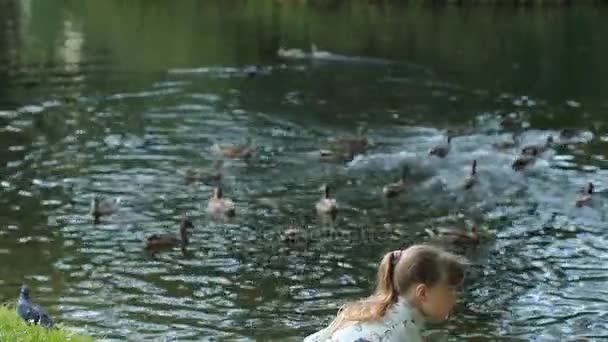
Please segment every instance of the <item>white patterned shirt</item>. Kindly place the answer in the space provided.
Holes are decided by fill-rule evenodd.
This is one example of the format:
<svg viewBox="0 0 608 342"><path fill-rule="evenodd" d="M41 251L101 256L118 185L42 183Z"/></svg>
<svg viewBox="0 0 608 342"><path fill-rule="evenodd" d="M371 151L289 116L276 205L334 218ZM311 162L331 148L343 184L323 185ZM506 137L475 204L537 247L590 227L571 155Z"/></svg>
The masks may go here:
<svg viewBox="0 0 608 342"><path fill-rule="evenodd" d="M316 333L305 338L303 342L423 342L421 332L424 322L424 318L418 309L414 308L404 299L400 298L399 300L388 308L384 316L379 321L361 322L354 322L338 329L331 336L328 327Z"/></svg>

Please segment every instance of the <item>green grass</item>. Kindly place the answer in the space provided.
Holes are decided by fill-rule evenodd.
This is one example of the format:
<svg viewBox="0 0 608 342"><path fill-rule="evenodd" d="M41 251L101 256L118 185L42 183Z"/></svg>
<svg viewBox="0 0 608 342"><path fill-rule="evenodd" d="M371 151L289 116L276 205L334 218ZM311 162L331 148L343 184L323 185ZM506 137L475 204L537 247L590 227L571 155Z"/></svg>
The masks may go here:
<svg viewBox="0 0 608 342"><path fill-rule="evenodd" d="M14 307L0 306L0 341L5 342L90 342L94 342L93 338L75 334L60 326L49 330L45 328L26 324L16 313Z"/></svg>

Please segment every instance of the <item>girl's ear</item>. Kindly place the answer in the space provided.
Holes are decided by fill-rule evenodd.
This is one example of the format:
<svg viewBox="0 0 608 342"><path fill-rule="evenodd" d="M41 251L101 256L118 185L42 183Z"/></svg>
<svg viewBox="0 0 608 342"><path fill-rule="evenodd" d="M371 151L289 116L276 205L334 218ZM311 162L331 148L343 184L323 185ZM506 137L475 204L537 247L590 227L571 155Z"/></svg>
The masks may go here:
<svg viewBox="0 0 608 342"><path fill-rule="evenodd" d="M424 284L420 284L416 286L415 291L415 295L417 299L421 302L423 302L427 300L428 298L428 289L426 285Z"/></svg>

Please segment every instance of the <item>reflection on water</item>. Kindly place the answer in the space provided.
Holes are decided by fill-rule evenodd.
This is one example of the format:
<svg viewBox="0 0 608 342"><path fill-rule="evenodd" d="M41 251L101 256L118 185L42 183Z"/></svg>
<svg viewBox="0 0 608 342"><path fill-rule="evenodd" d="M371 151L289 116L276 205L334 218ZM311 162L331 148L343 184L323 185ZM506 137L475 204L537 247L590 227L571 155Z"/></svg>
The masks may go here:
<svg viewBox="0 0 608 342"><path fill-rule="evenodd" d="M437 335L492 340L498 337L555 339L608 337L602 286L608 275L602 261L606 256L606 113L606 46L598 37L608 28L605 9L585 7L531 11L415 7L384 12L380 6L350 5L327 9L267 3L181 1L172 5L140 1L49 1L1 2L0 67L0 194L0 256L13 262L0 269L0 299L12 301L22 280L34 287L37 300L61 321L108 340L150 340L162 337L196 341L204 337L281 340L302 337L324 325L343 302L369 294L378 260L385 251L424 240L424 228L474 221L492 231L496 237L465 253L475 262L454 319L433 329ZM217 158L213 144L242 143L251 137L256 154L249 160L225 160L222 181L225 194L235 201L237 216L225 222L212 219L203 212L213 187L184 182L185 169L210 167ZM318 149L330 147L329 137L356 133L360 126L367 133L371 147L348 163L318 163ZM151 255L143 252L145 237L159 233L173 233L184 213L192 217L195 227L189 248ZM511 140L514 134L520 145L541 144L551 134L557 142L522 173L510 169L520 147L497 150L492 144ZM328 183L341 206L335 223L321 223L313 212L320 185ZM95 226L88 212L92 195L122 199L119 210ZM381 199L382 185L398 179L402 165L409 165L413 187L391 202ZM591 180L597 188L592 207L574 208L576 194ZM428 157L429 148L443 141L448 129L456 135L446 159ZM312 41L319 46L315 56L277 56L278 47L308 50ZM304 245L286 246L281 239L286 229L300 228ZM472 161L478 160L478 179L472 191L461 190ZM581 129L572 137L559 137L564 127ZM505 118L514 118L522 129L506 125Z"/></svg>

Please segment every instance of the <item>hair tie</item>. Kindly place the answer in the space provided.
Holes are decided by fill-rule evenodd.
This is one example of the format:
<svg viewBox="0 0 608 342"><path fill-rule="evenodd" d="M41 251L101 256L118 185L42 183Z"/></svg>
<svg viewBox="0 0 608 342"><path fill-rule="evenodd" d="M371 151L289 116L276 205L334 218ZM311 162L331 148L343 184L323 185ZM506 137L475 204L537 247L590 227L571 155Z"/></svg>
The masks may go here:
<svg viewBox="0 0 608 342"><path fill-rule="evenodd" d="M391 263L393 267L398 263L400 259L402 254L402 250L400 249L398 250L396 250L391 253Z"/></svg>

